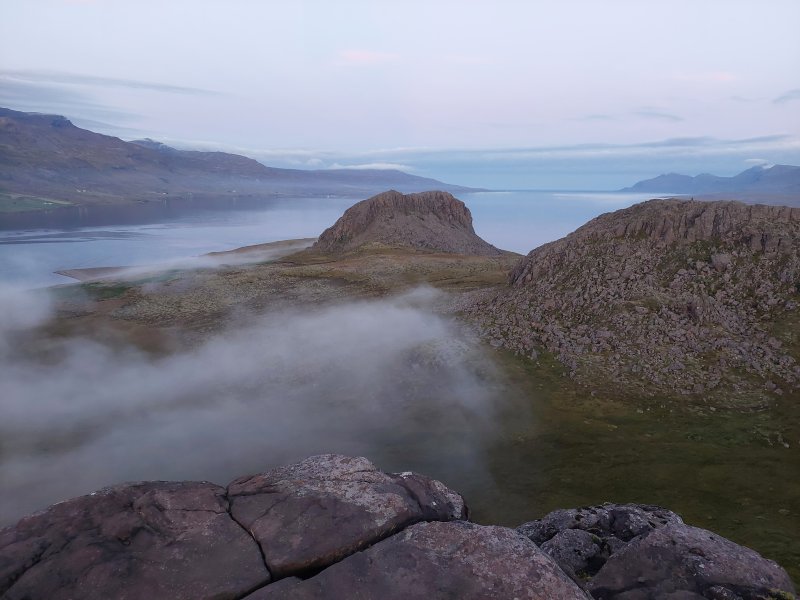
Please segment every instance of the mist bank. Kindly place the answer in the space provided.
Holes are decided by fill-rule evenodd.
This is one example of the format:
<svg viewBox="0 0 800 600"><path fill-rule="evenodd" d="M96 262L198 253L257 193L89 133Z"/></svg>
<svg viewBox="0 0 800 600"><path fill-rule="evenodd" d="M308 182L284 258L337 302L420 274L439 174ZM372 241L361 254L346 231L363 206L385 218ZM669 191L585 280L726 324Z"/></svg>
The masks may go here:
<svg viewBox="0 0 800 600"><path fill-rule="evenodd" d="M114 346L87 339L67 338L33 352L18 352L15 342L51 316L47 295L6 291L0 299L5 317L0 322L0 401L2 408L0 471L4 491L0 508L0 523L7 524L30 511L113 482L148 479L224 480L242 472L255 471L320 452L345 452L370 455L390 464L401 455L405 464L426 464L434 471L475 480L488 476L481 465L482 447L495 433L495 418L503 406L492 363L474 338L453 322L431 312L438 292L423 288L406 295L374 301L353 302L309 311L249 316L246 327L233 327L192 349L161 357L149 356L129 346Z"/></svg>

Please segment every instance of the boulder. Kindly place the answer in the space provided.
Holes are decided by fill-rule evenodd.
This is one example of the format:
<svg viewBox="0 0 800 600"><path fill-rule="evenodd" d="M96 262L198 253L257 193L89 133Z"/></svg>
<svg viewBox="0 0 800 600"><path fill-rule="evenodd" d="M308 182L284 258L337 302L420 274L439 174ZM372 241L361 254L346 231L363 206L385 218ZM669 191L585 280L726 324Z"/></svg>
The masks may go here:
<svg viewBox="0 0 800 600"><path fill-rule="evenodd" d="M0 595L4 600L188 598L202 600L296 598L378 598L385 600L416 598L587 600L590 592L597 599L704 598L708 600L786 600L794 590L787 574L775 563L714 533L685 525L678 515L660 507L629 504L558 510L515 529L469 523L463 498L437 481L414 473L384 474L365 458L322 455L260 474L239 478L225 488L206 482L148 482L119 485L54 505L0 532Z"/></svg>
<svg viewBox="0 0 800 600"><path fill-rule="evenodd" d="M672 523L639 536L612 556L589 583L589 588L594 598L601 600L616 598L628 600L648 600L652 598L696 598L749 600L791 597L795 590L787 574L780 566L751 550L706 530L679 523Z"/></svg>
<svg viewBox="0 0 800 600"><path fill-rule="evenodd" d="M14 527L0 531L0 596L7 600L40 599L169 599L236 598L270 581L270 576L252 537L230 517L224 488L208 483L185 482L181 483L149 482L116 486L57 504L42 512L23 519Z"/></svg>
<svg viewBox="0 0 800 600"><path fill-rule="evenodd" d="M795 592L791 580L781 567L751 550L706 530L686 525L676 513L657 506L632 504L605 504L591 507L555 510L538 520L523 524L516 530L537 544L558 563L563 570L581 584L597 599L649 600L658 598L724 600L782 599Z"/></svg>
<svg viewBox="0 0 800 600"><path fill-rule="evenodd" d="M354 554L307 580L289 579L266 587L246 599L251 600L285 599L290 600L326 598L330 599L377 598L384 600L404 600L412 598L453 599L587 600L588 595L566 576L550 558L527 539L508 528L478 525L465 522L431 522L414 525L362 552Z"/></svg>
<svg viewBox="0 0 800 600"><path fill-rule="evenodd" d="M368 459L331 455L311 457L297 464L276 469L267 473L238 479L228 486L232 514L258 541L268 566L275 577L302 574L325 567L414 523L425 520L446 520L467 518L466 508L462 498L439 482L420 475L409 473L392 475L381 472Z"/></svg>

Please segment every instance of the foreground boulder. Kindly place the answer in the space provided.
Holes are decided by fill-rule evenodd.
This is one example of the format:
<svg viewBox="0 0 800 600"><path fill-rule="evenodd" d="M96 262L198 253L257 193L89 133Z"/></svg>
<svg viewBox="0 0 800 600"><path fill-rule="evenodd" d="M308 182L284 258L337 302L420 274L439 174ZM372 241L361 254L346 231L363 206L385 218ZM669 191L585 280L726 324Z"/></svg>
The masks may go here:
<svg viewBox="0 0 800 600"><path fill-rule="evenodd" d="M586 587L595 599L648 600L658 598L675 598L719 600L758 600L791 598L794 590L791 580L780 566L751 550L706 530L686 525L677 514L656 506L628 504L608 504L600 506L555 511L538 520L520 526L517 530L531 539L553 558L566 573Z"/></svg>
<svg viewBox="0 0 800 600"><path fill-rule="evenodd" d="M0 531L0 596L5 599L140 598L203 599L239 598L279 577L302 574L325 566L414 523L424 520L467 518L462 497L431 478L413 474L387 475L363 458L323 454L294 465L234 481L227 489L206 482L151 482L121 485L63 502L20 521L16 526Z"/></svg>
<svg viewBox="0 0 800 600"><path fill-rule="evenodd" d="M471 255L498 256L502 252L476 235L472 223L472 216L465 204L447 192L433 191L405 195L392 189L351 206L334 225L323 232L313 247L317 251L335 253L347 252L366 247L395 247Z"/></svg>
<svg viewBox="0 0 800 600"><path fill-rule="evenodd" d="M228 486L232 516L252 534L259 544L272 574L277 577L303 573L327 566L409 525L424 520L466 519L467 515L463 498L437 481L411 473L391 475L382 472L366 459L327 455L309 459L259 475L237 479Z"/></svg>
<svg viewBox="0 0 800 600"><path fill-rule="evenodd" d="M384 600L404 600L414 598L475 598L549 600L585 600L589 597L564 574L550 558L524 537L507 528L484 526L463 522L417 524L373 546L364 552L357 553L307 580L287 579L256 592L247 600L328 598L346 600L353 598L380 598Z"/></svg>
<svg viewBox="0 0 800 600"><path fill-rule="evenodd" d="M270 581L270 575L259 553L257 543L229 514L225 489L214 484L189 482L179 483L149 482L117 486L57 504L45 511L23 519L16 526L0 532L0 595L3 599L148 598L236 598Z"/></svg>
<svg viewBox="0 0 800 600"><path fill-rule="evenodd" d="M553 511L541 519L521 525L516 529L542 548L572 577L584 580L596 574L610 556L625 546L632 539L669 523L683 523L680 517L671 511L654 506L629 504L609 505L572 509L564 509Z"/></svg>
<svg viewBox="0 0 800 600"><path fill-rule="evenodd" d="M324 454L257 475L237 479L226 488L203 482L150 482L120 485L60 503L0 531L0 597L10 600L65 599L235 599L380 598L386 600L414 598L569 600L601 599L702 598L713 600L791 599L795 589L785 572L777 564L710 532L685 525L677 514L654 506L612 505L557 511L515 530L466 522L467 510L461 496L434 479L411 473L384 474L366 459Z"/></svg>

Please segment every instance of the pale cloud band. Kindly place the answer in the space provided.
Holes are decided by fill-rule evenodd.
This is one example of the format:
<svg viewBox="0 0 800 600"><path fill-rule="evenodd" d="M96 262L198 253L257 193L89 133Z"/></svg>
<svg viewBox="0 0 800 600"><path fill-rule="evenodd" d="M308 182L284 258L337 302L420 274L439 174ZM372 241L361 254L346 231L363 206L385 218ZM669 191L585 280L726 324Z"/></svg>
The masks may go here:
<svg viewBox="0 0 800 600"><path fill-rule="evenodd" d="M140 89L166 93L194 95L216 95L221 93L212 90L152 82L127 79L43 70L0 70L0 80L35 83L40 84L51 84Z"/></svg>

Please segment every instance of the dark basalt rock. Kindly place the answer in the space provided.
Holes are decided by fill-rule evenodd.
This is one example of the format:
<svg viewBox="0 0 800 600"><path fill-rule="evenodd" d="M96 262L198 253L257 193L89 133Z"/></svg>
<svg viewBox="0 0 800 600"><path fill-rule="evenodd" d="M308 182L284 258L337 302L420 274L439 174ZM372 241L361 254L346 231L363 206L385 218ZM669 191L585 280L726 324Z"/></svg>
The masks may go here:
<svg viewBox="0 0 800 600"><path fill-rule="evenodd" d="M252 537L230 517L224 488L208 483L185 482L181 483L149 482L116 486L57 504L43 512L24 518L14 527L0 531L0 595L5 600L98 598L170 598L237 598L271 580Z"/></svg>
<svg viewBox="0 0 800 600"><path fill-rule="evenodd" d="M652 598L687 597L691 594L710 599L739 598L746 600L769 598L781 598L780 591L794 591L791 581L785 571L775 563L762 557L757 553L706 530L682 524L673 523L654 530L637 538L611 557L589 584L593 597L600 599L623 598L627 600L648 600Z"/></svg>
<svg viewBox="0 0 800 600"><path fill-rule="evenodd" d="M550 558L524 537L507 528L477 525L465 522L433 523L417 524L373 546L366 551L354 554L307 580L287 580L269 586L250 596L247 600L328 598L332 599L379 598L386 600L422 598L566 600L585 600L589 597L564 574Z"/></svg>
<svg viewBox="0 0 800 600"><path fill-rule="evenodd" d="M627 542L634 537L670 523L684 523L678 514L658 506L635 504L605 504L603 505L571 509L561 509L551 512L541 519L520 525L517 529L537 544L542 544L565 530L578 529L592 533L604 540L614 538Z"/></svg>
<svg viewBox="0 0 800 600"><path fill-rule="evenodd" d="M598 599L703 598L710 600L788 599L794 590L788 576L777 564L708 531L685 525L677 514L649 505L609 505L557 511L515 530L469 523L463 498L437 481L413 473L386 474L364 458L324 455L232 482L227 489L205 482L150 482L120 485L57 504L0 532L0 595L4 600L71 599L163 599L379 598L383 600L421 598L574 600L589 598L588 589Z"/></svg>
<svg viewBox="0 0 800 600"><path fill-rule="evenodd" d="M555 560L564 571L587 588L595 599L649 600L658 598L725 600L763 600L787 598L794 590L791 580L781 567L751 550L706 530L686 525L677 514L656 506L630 504L606 505L554 511L539 520L521 525L517 531L530 538Z"/></svg>

